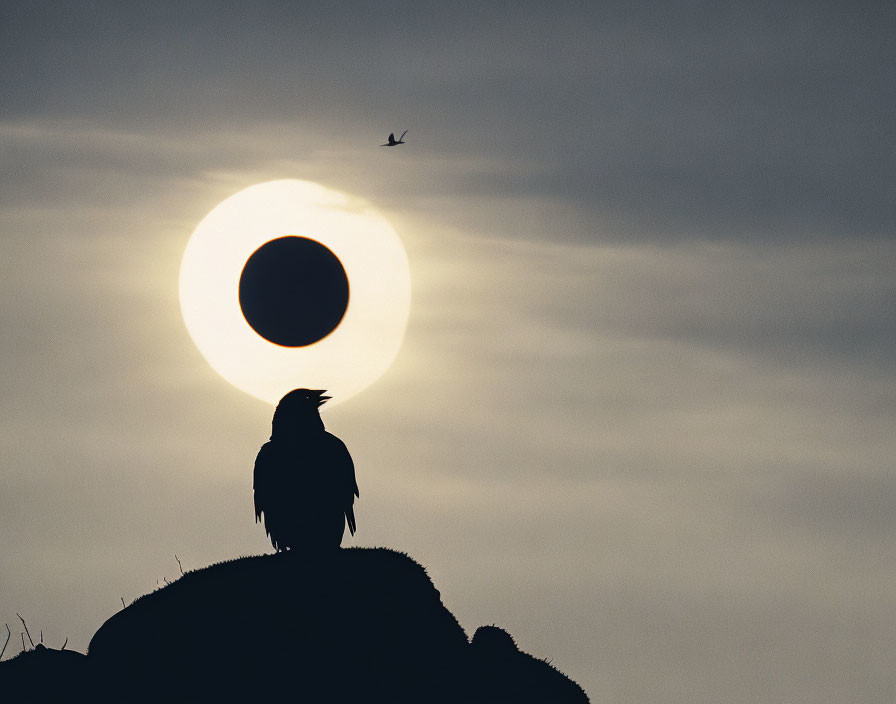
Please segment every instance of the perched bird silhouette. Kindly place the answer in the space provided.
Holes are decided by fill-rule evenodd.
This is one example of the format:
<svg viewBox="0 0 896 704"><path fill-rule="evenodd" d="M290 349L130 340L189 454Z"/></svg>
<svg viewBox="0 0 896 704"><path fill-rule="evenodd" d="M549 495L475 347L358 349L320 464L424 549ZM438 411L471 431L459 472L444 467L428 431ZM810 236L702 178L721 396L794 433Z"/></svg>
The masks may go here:
<svg viewBox="0 0 896 704"><path fill-rule="evenodd" d="M273 414L271 440L262 446L256 458L254 470L254 497L256 522L262 521L274 547L278 551L300 548L308 550L335 549L340 545L347 521L351 534L355 534L356 526L353 508L354 498L359 495L352 459L343 441L326 431L318 410L329 398L323 390L296 389L284 395Z"/></svg>
<svg viewBox="0 0 896 704"><path fill-rule="evenodd" d="M397 141L395 140L394 133L390 133L388 138L388 142L379 146L388 146L386 147L396 146L400 144L404 144L403 138L407 134L408 130L405 130Z"/></svg>

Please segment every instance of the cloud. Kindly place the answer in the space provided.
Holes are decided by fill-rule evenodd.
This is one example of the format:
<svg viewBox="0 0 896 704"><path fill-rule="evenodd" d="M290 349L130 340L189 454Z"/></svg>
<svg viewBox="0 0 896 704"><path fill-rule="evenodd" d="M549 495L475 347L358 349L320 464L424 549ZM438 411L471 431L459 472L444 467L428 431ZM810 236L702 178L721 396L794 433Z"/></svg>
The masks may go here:
<svg viewBox="0 0 896 704"><path fill-rule="evenodd" d="M379 163L369 148L390 130L411 129L401 174L376 175L409 202L435 192L474 212L492 230L508 233L503 211L487 219L496 199L512 209L525 201L578 212L579 227L558 227L550 236L585 242L682 239L805 241L821 236L884 237L893 218L893 156L879 145L890 143L888 108L894 97L887 70L892 54L886 28L893 13L884 4L855 13L837 5L772 5L694 13L675 6L620 12L522 6L511 17L490 11L450 12L435 5L340 8L311 13L279 4L238 10L199 4L162 13L101 3L93 9L21 6L9 12L4 60L6 120L67 119L130 132L175 134L186 142L223 132L245 131L248 138L265 128L323 144L352 145L351 158L365 171ZM522 230L515 237L546 237L547 233Z"/></svg>

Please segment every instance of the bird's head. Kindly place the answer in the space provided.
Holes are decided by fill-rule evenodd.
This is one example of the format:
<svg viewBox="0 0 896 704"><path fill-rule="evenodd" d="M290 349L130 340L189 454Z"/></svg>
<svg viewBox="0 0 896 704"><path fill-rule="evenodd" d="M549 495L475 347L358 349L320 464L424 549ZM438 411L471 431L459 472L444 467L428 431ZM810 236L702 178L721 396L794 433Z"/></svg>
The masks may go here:
<svg viewBox="0 0 896 704"><path fill-rule="evenodd" d="M275 410L272 422L272 437L276 436L293 434L298 429L324 428L323 424L320 418L318 410L331 397L324 395L326 391L301 388L289 392L280 401Z"/></svg>

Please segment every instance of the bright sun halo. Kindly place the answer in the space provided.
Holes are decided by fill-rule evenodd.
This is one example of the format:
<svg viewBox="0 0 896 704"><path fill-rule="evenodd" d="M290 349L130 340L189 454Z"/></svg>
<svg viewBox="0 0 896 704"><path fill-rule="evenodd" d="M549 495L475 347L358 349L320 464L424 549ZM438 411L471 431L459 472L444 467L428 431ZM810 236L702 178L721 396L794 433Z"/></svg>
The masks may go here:
<svg viewBox="0 0 896 704"><path fill-rule="evenodd" d="M260 399L273 403L294 387L326 388L334 404L347 399L377 379L394 360L403 338L410 307L410 277L406 253L394 229L369 203L311 182L289 179L255 184L222 201L197 226L188 243L181 264L179 287L182 315L192 339L214 369L233 385ZM341 264L348 283L348 301L341 319L333 318L334 329L320 339L303 346L285 346L267 340L248 323L240 302L240 283L245 265L257 250L281 238L313 240L329 250ZM285 308L299 324L302 307Z"/></svg>

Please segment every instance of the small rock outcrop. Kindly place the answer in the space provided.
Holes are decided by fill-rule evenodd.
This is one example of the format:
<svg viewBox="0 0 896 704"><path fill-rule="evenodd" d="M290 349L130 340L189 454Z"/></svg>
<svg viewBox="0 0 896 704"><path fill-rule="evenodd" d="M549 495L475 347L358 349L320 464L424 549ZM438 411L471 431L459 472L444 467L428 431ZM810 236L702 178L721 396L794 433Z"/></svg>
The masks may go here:
<svg viewBox="0 0 896 704"><path fill-rule="evenodd" d="M74 693L89 691L87 663L83 654L70 650L49 648L40 643L29 650L25 650L14 657L0 663L0 697L9 697L8 701L60 701Z"/></svg>
<svg viewBox="0 0 896 704"><path fill-rule="evenodd" d="M511 635L502 629L494 626L483 626L476 630L471 643L473 674L472 680L475 684L478 698L485 702L589 702L582 688L547 662L520 651Z"/></svg>

